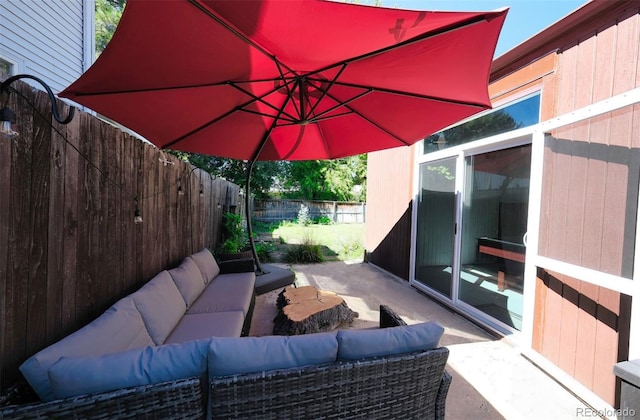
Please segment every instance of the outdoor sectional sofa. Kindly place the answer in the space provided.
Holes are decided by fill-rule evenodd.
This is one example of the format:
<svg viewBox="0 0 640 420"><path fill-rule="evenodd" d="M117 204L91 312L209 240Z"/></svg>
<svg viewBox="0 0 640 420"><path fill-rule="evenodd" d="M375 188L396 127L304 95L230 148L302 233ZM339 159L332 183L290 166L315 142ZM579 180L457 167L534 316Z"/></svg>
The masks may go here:
<svg viewBox="0 0 640 420"><path fill-rule="evenodd" d="M215 274L217 266L208 251L204 250L185 259L177 271L162 272L138 291L120 301L89 325L28 359L21 367L22 373L44 402L0 408L0 418L160 418L183 419L218 418L314 418L326 416L372 418L444 418L444 401L452 378L445 370L449 350L438 345L444 329L434 321L408 326L388 308L381 306L381 328L358 330L349 330L294 336L238 337L245 322L226 312L241 312L246 320L250 316L254 293L235 303L242 303L240 310L231 304L233 293L240 295L242 288L232 283L251 283L252 273ZM172 280L183 301L181 305L173 295L173 303L184 309L172 329L146 319L145 310L153 306L165 317L174 311L166 300L170 294L168 280ZM190 257L203 275L211 280L199 294L183 283L187 272L197 278ZM210 292L211 285L221 280L230 282L218 291L231 293L215 305L198 303ZM199 316L210 313L221 314L210 318ZM144 298L140 292L148 293L154 293ZM215 323L224 323L215 331ZM134 307L143 321L137 319Z"/></svg>

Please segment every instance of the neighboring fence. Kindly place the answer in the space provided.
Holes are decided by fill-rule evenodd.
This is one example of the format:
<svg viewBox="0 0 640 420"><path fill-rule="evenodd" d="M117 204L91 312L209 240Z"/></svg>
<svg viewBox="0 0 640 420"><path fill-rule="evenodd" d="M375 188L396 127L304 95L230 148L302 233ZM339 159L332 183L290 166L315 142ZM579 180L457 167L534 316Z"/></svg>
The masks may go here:
<svg viewBox="0 0 640 420"><path fill-rule="evenodd" d="M335 223L365 223L365 203L353 202L323 201L291 200L269 200L253 199L252 208L252 217L256 220L271 222L297 219L299 211L303 205L309 208L309 217L313 219L318 217L325 216Z"/></svg>
<svg viewBox="0 0 640 420"><path fill-rule="evenodd" d="M0 291L0 394L21 377L17 367L30 355L82 326L100 314L121 297L134 291L161 270L178 265L184 257L207 246L215 249L220 239L223 212L238 205L239 187L226 181L212 178L206 173L85 113L79 113L69 125L52 124L50 103L46 95L22 83L14 83L19 92L12 94L8 106L16 113L19 137L12 139L0 133ZM144 223L133 223L137 205Z"/></svg>

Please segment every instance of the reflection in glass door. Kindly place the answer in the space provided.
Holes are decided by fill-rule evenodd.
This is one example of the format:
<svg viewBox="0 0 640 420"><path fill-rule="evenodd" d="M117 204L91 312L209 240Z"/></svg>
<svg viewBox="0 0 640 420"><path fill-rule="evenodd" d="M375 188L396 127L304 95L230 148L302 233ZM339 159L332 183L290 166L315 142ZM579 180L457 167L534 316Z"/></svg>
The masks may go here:
<svg viewBox="0 0 640 420"><path fill-rule="evenodd" d="M451 299L452 272L454 249L455 208L456 200L455 186L456 168L456 157L441 160L420 165L419 196L417 210L417 226L415 266L415 280Z"/></svg>
<svg viewBox="0 0 640 420"><path fill-rule="evenodd" d="M458 299L511 327L520 330L522 322L524 264L527 223L531 153L531 144L502 150L466 157L465 180L462 219L462 239L461 243Z"/></svg>

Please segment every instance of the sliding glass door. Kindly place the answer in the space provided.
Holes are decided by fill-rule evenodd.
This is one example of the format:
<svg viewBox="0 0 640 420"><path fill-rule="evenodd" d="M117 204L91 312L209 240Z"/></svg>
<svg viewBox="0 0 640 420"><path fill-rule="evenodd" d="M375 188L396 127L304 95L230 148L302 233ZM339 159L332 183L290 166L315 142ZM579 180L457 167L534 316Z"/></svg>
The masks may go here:
<svg viewBox="0 0 640 420"><path fill-rule="evenodd" d="M462 236L461 240L458 299L509 326L520 331L522 322L524 268L529 196L529 184L531 153L531 144L465 157L464 194L462 216Z"/></svg>
<svg viewBox="0 0 640 420"><path fill-rule="evenodd" d="M450 299L452 295L452 271L454 251L454 239L456 192L455 186L456 172L456 158L449 158L420 165L420 181L418 202L417 235L415 265L415 280Z"/></svg>
<svg viewBox="0 0 640 420"><path fill-rule="evenodd" d="M529 181L531 161L531 144L474 154L470 153L420 164L417 206L414 277L420 287L432 292L471 312L479 313L513 329L520 330L522 323L524 265L529 197Z"/></svg>

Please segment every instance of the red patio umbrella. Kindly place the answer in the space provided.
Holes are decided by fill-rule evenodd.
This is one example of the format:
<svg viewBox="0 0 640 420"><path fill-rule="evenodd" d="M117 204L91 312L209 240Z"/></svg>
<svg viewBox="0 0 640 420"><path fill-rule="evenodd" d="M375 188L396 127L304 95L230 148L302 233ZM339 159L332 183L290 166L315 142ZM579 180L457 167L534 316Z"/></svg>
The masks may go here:
<svg viewBox="0 0 640 420"><path fill-rule="evenodd" d="M490 107L487 86L493 54L507 11L481 12L429 12L375 7L316 0L262 0L226 1L200 0L147 1L129 0L112 41L91 68L59 95L89 107L140 134L159 147L244 160L248 160L247 192L254 160L293 160L330 159L411 144L453 123Z"/></svg>

